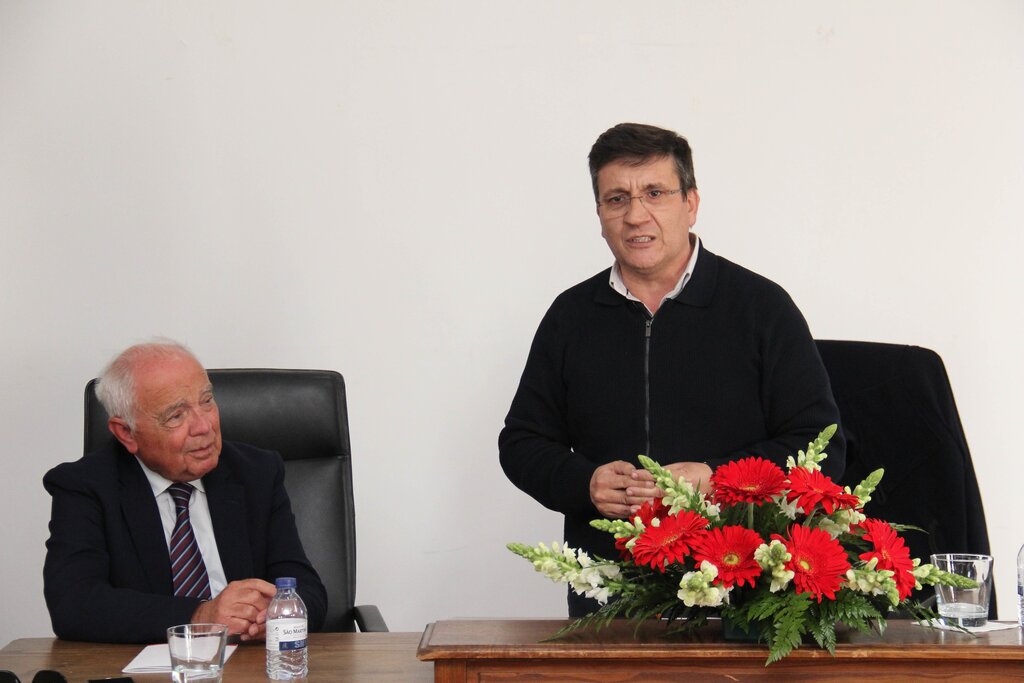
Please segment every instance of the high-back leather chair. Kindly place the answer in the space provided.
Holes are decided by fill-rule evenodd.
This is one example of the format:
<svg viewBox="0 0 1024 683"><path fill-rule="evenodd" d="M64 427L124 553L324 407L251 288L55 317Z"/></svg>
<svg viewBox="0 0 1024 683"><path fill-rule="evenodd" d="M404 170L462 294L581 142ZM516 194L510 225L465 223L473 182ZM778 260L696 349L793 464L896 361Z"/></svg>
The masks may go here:
<svg viewBox="0 0 1024 683"><path fill-rule="evenodd" d="M990 548L981 496L967 443L944 364L936 352L915 346L853 341L818 340L816 344L829 376L847 443L846 470L839 483L853 487L874 469L885 468L885 475L865 509L867 516L920 527L927 533L907 531L902 534L913 556L929 563L931 554L952 552L990 554ZM990 613L995 619L996 608L994 594L990 604Z"/></svg>
<svg viewBox="0 0 1024 683"><path fill-rule="evenodd" d="M338 372L315 370L248 369L216 369L208 371L220 413L222 437L279 452L285 463L285 482L303 547L321 577L327 592L329 606L322 631L354 631L357 624L362 631L387 631L379 610L373 605L355 606L356 554L351 454L344 380ZM95 378L85 388L85 454L105 445L112 437L107 427L108 415L95 396Z"/></svg>

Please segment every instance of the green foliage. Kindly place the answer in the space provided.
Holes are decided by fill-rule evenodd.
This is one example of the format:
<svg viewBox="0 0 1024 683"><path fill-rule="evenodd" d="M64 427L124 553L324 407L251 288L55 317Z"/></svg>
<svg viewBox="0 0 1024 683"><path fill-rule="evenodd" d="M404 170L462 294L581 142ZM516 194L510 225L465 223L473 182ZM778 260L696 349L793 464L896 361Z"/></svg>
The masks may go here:
<svg viewBox="0 0 1024 683"><path fill-rule="evenodd" d="M816 621L812 621L809 625L809 631L819 646L834 655L836 642L835 622L828 619L824 612L820 612Z"/></svg>
<svg viewBox="0 0 1024 683"><path fill-rule="evenodd" d="M809 594L797 594L793 592L768 593L764 592L748 593L738 603L722 609L723 618L731 619L738 627L748 632L760 630L769 648L768 664L779 661L800 645L805 634L810 634L819 646L834 654L836 643L836 624L841 622L860 631L881 630L885 617L876 602L881 596L867 596L845 589L838 591L835 600L814 601Z"/></svg>
<svg viewBox="0 0 1024 683"><path fill-rule="evenodd" d="M760 620L773 619L771 627L766 630L766 637L769 648L769 655L766 665L782 659L801 644L804 633L808 630L807 613L811 606L811 598L809 594L800 594L788 592L779 595L780 603L774 612L761 613Z"/></svg>
<svg viewBox="0 0 1024 683"><path fill-rule="evenodd" d="M826 620L834 624L841 621L848 626L863 632L870 631L874 622L885 617L875 601L884 600L884 596L869 596L846 589L837 592L835 601L823 601L815 610L820 612L821 620Z"/></svg>

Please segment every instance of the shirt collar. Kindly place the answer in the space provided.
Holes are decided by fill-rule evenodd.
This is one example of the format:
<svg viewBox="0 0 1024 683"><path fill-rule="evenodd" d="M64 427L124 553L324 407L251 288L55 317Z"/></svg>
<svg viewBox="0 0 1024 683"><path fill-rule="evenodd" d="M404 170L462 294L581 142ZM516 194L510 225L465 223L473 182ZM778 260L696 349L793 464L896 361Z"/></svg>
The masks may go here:
<svg viewBox="0 0 1024 683"><path fill-rule="evenodd" d="M147 467L136 454L135 457L142 469L152 489L154 496L158 496L166 491L175 482L166 478ZM201 479L197 479L189 482L194 488L205 493L205 489Z"/></svg>
<svg viewBox="0 0 1024 683"><path fill-rule="evenodd" d="M698 258L700 247L700 237L691 232L693 236L693 245L692 252L687 265L673 289L664 296L662 301L676 298L691 278ZM631 294L623 281L617 260L612 266L609 278L609 286L628 300L640 302L638 298Z"/></svg>

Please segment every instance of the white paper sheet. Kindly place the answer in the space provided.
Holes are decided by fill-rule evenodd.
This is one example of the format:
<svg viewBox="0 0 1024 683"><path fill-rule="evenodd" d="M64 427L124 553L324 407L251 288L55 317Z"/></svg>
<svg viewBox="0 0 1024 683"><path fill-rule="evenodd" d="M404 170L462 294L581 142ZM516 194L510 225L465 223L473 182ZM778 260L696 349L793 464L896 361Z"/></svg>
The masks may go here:
<svg viewBox="0 0 1024 683"><path fill-rule="evenodd" d="M121 671L125 673L169 673L171 669L170 655L167 644L156 644L147 646ZM225 652L225 662L229 659L238 645L227 645Z"/></svg>
<svg viewBox="0 0 1024 683"><path fill-rule="evenodd" d="M1019 628L1019 624L1014 621L993 621L989 620L984 626L976 627L966 627L966 630L971 633L984 633L986 632ZM952 626L948 626L932 619L930 622L915 622L917 625L949 631L960 632L959 628Z"/></svg>

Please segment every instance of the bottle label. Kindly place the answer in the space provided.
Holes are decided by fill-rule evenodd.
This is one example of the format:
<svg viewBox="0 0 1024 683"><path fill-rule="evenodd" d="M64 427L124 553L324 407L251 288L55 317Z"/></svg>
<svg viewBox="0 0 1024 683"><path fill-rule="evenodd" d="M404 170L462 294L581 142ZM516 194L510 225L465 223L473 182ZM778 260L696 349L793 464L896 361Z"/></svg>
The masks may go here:
<svg viewBox="0 0 1024 683"><path fill-rule="evenodd" d="M281 618L268 621L266 631L266 647L268 651L286 651L299 650L306 647L307 631L307 620L300 618Z"/></svg>

